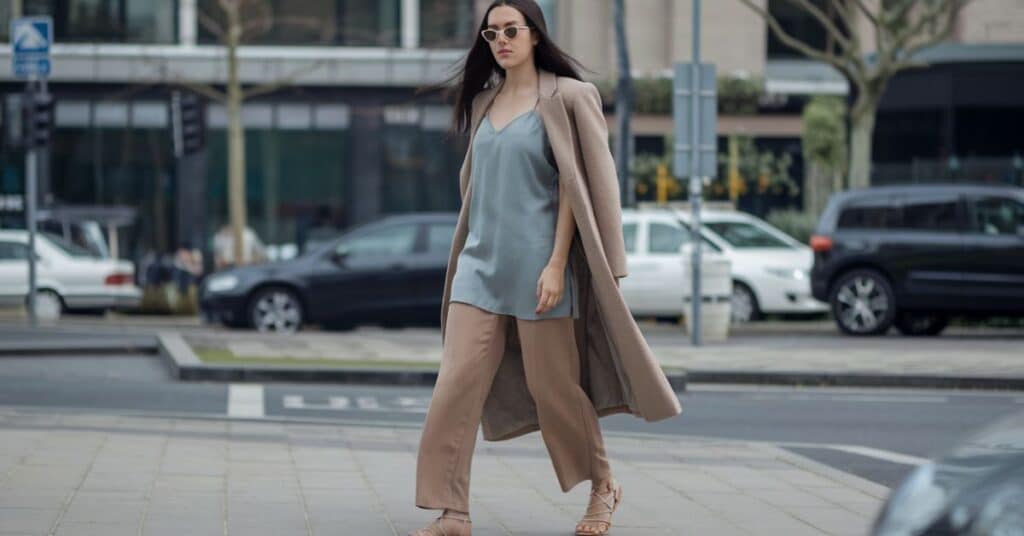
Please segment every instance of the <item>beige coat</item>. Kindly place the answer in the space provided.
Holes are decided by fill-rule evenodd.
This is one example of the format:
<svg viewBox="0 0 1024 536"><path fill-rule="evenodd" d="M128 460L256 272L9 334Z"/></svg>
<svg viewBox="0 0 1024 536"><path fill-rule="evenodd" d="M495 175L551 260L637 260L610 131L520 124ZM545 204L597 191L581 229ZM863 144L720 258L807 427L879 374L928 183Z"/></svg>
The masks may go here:
<svg viewBox="0 0 1024 536"><path fill-rule="evenodd" d="M577 229L570 249L569 262L577 281L579 316L574 325L581 362L581 383L600 416L628 412L652 422L672 417L682 412L680 402L643 337L619 291L617 278L627 276L621 217L620 194L614 162L608 147L607 127L595 85L541 70L539 80L540 98L538 106L565 189L570 198ZM505 352L485 404L482 419L483 438L493 441L508 439L539 429L535 405L527 389L518 335L512 326L506 344ZM441 312L441 326L443 339L452 281L467 235L471 181L472 137L498 91L494 87L479 93L473 102L470 144L460 172L461 207L448 263Z"/></svg>

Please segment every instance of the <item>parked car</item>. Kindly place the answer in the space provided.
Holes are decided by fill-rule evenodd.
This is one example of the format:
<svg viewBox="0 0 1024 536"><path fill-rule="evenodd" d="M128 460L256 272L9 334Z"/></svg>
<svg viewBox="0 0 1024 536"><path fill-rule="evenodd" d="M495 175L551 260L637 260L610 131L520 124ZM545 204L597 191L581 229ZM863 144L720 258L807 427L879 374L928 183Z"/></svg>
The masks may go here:
<svg viewBox="0 0 1024 536"><path fill-rule="evenodd" d="M1024 534L1024 412L1017 412L983 428L939 458L918 466L890 495L876 519L871 534L875 536L950 536Z"/></svg>
<svg viewBox="0 0 1024 536"><path fill-rule="evenodd" d="M232 327L253 327L262 331L290 333L307 324L318 324L331 328L347 327L360 323L379 323L387 325L427 322L436 323L439 319L446 267L458 214L448 213L418 213L387 217L349 230L339 237L290 260L224 270L204 279L200 294L200 307L205 318Z"/></svg>
<svg viewBox="0 0 1024 536"><path fill-rule="evenodd" d="M689 273L688 267L690 260L683 247L692 244L692 234L670 210L636 210L627 208L622 210L623 230L629 275L620 281L620 291L634 316L653 316L677 318L683 314L685 296L689 287L685 279ZM703 254L710 257L723 255L720 247L705 237L703 241Z"/></svg>
<svg viewBox="0 0 1024 536"><path fill-rule="evenodd" d="M965 185L922 185L861 189L833 195L810 242L816 254L811 277L814 297L829 302L838 327L845 333L856 335L883 335L894 325L906 335L938 335L946 326L951 316L1024 315L1024 189L1013 187Z"/></svg>
<svg viewBox="0 0 1024 536"><path fill-rule="evenodd" d="M122 307L137 307L141 299L141 292L134 282L134 266L130 261L101 258L88 250L65 241L58 236L46 233L37 233L35 250L37 258L37 288L36 303L37 313L43 317L58 317L62 311L91 311ZM7 305L23 305L29 290L28 259L28 232L23 230L0 230L0 301Z"/></svg>
<svg viewBox="0 0 1024 536"><path fill-rule="evenodd" d="M741 323L759 319L764 314L820 314L828 311L828 306L811 295L809 274L813 263L813 252L811 248L757 217L743 212L718 210L701 210L701 221L705 238L716 246L732 262L733 292L731 311L733 322ZM690 226L691 214L687 211L678 209L674 212L684 225Z"/></svg>

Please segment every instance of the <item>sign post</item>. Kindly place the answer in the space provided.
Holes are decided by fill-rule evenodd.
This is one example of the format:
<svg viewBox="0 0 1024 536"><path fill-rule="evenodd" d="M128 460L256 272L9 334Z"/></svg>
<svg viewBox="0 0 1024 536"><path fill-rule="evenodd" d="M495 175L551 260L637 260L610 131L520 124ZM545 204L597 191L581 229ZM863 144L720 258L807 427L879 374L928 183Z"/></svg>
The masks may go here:
<svg viewBox="0 0 1024 536"><path fill-rule="evenodd" d="M689 197L691 204L691 235L693 239L691 263L692 269L690 329L693 346L701 346L701 307L703 298L701 286L701 258L702 254L701 209L703 178L717 176L717 82L714 65L700 63L700 34L701 0L693 0L693 61L689 63L676 63L675 68L673 108L675 143L673 173L679 180L689 176Z"/></svg>
<svg viewBox="0 0 1024 536"><path fill-rule="evenodd" d="M26 79L25 118L22 130L22 137L26 151L26 190L25 208L28 237L28 253L29 283L27 306L30 324L34 326L38 323L36 307L37 274L35 241L36 237L37 182L38 146L40 138L35 131L37 99L37 92L45 98L46 94L45 82L50 73L50 45L52 41L52 19L48 17L23 17L12 21L10 33L12 50L13 72L17 78Z"/></svg>

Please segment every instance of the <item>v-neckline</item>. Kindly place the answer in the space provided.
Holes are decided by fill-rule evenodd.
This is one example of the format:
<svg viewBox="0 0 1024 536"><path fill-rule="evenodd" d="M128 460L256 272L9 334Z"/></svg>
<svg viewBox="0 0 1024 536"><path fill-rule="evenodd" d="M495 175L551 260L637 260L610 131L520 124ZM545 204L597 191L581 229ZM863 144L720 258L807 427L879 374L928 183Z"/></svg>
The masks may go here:
<svg viewBox="0 0 1024 536"><path fill-rule="evenodd" d="M515 122L522 117L527 115L533 112L534 108L530 109L517 115L507 122L504 126L499 129L494 125L489 116L489 112L485 115L485 119L495 133L500 133L505 130Z"/></svg>

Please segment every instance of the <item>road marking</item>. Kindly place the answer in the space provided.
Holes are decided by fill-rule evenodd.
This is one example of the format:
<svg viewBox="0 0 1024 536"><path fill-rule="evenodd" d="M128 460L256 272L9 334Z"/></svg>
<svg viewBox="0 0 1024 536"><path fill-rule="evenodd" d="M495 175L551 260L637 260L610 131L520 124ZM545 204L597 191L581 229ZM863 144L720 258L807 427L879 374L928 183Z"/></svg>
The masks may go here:
<svg viewBox="0 0 1024 536"><path fill-rule="evenodd" d="M350 405L349 398L345 396L339 396L335 397L329 397L328 401L328 405L331 409L344 410L348 409Z"/></svg>
<svg viewBox="0 0 1024 536"><path fill-rule="evenodd" d="M377 401L376 397L368 396L357 397L357 404L360 409L367 410L379 410L380 408L379 402Z"/></svg>
<svg viewBox="0 0 1024 536"><path fill-rule="evenodd" d="M868 395L819 395L797 394L755 394L741 396L741 398L751 400L785 400L808 401L825 401L871 403L948 403L950 398L943 396L900 396Z"/></svg>
<svg viewBox="0 0 1024 536"><path fill-rule="evenodd" d="M229 385L227 415L234 417L248 417L261 418L265 416L264 399L264 387L260 384L239 384L233 383Z"/></svg>
<svg viewBox="0 0 1024 536"><path fill-rule="evenodd" d="M327 398L327 403L316 403L306 401L303 395L283 395L282 400L285 409L313 410L356 411L414 413L426 413L430 402L430 397L398 397L385 404L373 396L361 396L355 398L355 406L353 406L353 399L347 396L332 396Z"/></svg>
<svg viewBox="0 0 1024 536"><path fill-rule="evenodd" d="M848 453L877 459L898 464L915 466L920 465L928 461L927 458L919 457L882 449L857 445L832 444L822 443L790 442L765 442L767 443L782 447L803 448L824 449L835 450Z"/></svg>

